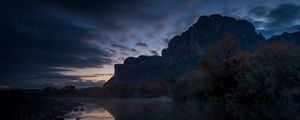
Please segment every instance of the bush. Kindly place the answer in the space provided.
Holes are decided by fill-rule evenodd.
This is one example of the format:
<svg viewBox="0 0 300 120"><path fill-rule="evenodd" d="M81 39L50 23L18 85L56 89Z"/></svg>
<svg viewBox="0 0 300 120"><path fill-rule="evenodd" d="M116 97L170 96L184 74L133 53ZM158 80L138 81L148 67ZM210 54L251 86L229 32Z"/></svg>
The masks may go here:
<svg viewBox="0 0 300 120"><path fill-rule="evenodd" d="M200 99L205 99L205 94L208 89L207 87L209 86L208 80L204 74L200 74L202 73L198 71L194 71L186 74L174 83L170 90L171 95L174 99L181 100Z"/></svg>
<svg viewBox="0 0 300 120"><path fill-rule="evenodd" d="M286 101L294 102L297 101L292 99L295 94L295 88L299 87L300 79L300 49L292 44L284 43L274 43L262 48L255 54L254 58L251 62L250 69L243 78L242 77L239 83L239 90L241 94L240 98L243 102L251 100L252 104L254 102L267 105L272 106L281 102L281 104L286 103L290 103Z"/></svg>

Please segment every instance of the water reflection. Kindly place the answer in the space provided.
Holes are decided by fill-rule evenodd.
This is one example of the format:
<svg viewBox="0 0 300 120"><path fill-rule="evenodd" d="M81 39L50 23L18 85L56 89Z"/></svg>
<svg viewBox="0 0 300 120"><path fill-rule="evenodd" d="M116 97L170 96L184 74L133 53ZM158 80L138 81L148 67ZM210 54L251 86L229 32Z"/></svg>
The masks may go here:
<svg viewBox="0 0 300 120"><path fill-rule="evenodd" d="M103 105L104 108L108 111L114 116L116 120L183 120L181 119L190 120L195 120L201 118L201 110L200 105L196 105L196 103L184 104L179 103L175 103L171 101L155 100L140 100L132 99L130 100L118 100L102 101Z"/></svg>
<svg viewBox="0 0 300 120"><path fill-rule="evenodd" d="M286 112L275 112L283 108L277 109L279 108L268 109L261 107L249 107L243 108L242 106L236 107L238 106L228 107L228 111L224 112L220 111L219 107L214 104L205 103L197 102L175 102L170 99L166 98L161 98L157 99L77 99L86 105L82 107L80 107L84 110L77 110L77 112L70 113L69 119L73 119L100 120L205 120L218 119L222 120L233 119L249 120L253 119L260 120L264 120L270 118L274 119L283 118L296 118L297 120L300 118L299 113L299 109L295 109L285 108L289 111L295 111L291 114ZM289 116L287 117L281 117L283 116Z"/></svg>
<svg viewBox="0 0 300 120"><path fill-rule="evenodd" d="M95 120L184 120L198 120L204 117L205 114L202 113L203 109L199 103L175 103L170 100L162 98L164 99L81 99L81 101L86 104L83 111L75 113L71 113L74 115L69 119L80 118L80 119Z"/></svg>
<svg viewBox="0 0 300 120"><path fill-rule="evenodd" d="M73 119L80 120L115 120L115 118L107 111L101 106L98 104L91 103L86 101L85 105L77 108L73 111L66 115L65 119L68 120L75 120Z"/></svg>
<svg viewBox="0 0 300 120"><path fill-rule="evenodd" d="M110 113L106 111L102 108L98 108L100 109L95 109L91 111L83 112L81 113L79 118L86 119L94 119L109 120L114 120L114 118Z"/></svg>

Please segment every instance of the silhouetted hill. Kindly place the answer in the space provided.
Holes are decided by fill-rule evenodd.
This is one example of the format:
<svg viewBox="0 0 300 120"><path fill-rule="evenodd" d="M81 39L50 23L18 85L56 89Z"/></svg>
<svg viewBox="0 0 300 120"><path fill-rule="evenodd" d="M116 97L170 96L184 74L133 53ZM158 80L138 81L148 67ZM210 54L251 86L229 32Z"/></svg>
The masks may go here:
<svg viewBox="0 0 300 120"><path fill-rule="evenodd" d="M187 71L195 69L197 66L197 58L205 52L209 46L215 43L219 40L227 36L232 36L238 40L241 45L241 49L247 51L253 51L257 48L260 41L264 41L265 39L263 35L255 31L255 27L249 22L245 20L237 20L231 17L224 16L218 15L212 15L208 16L201 16L195 24L194 24L187 30L180 35L173 37L169 43L167 48L162 51L162 56L142 56L135 58L130 57L125 60L123 64L119 64L115 65L115 75L103 86L106 87L119 85L138 84L150 81L159 80L175 77L180 74L184 74L186 70Z"/></svg>
<svg viewBox="0 0 300 120"><path fill-rule="evenodd" d="M288 33L286 32L280 35L273 36L269 39L267 40L270 42L276 41L281 42L286 41L284 42L289 42L293 43L297 45L300 45L300 40L299 42L300 34L300 29L297 31L292 33Z"/></svg>
<svg viewBox="0 0 300 120"><path fill-rule="evenodd" d="M157 74L161 73L163 69L163 65L162 58L159 56L139 56L138 58L128 57L124 62L124 64L116 64L114 67L115 71L115 75L105 84L106 88L108 86L118 85L135 84L146 82L148 80L153 79Z"/></svg>
<svg viewBox="0 0 300 120"><path fill-rule="evenodd" d="M262 34L258 34L255 30L255 27L249 22L245 20L237 20L231 17L224 16L218 15L212 15L210 16L203 16L199 18L197 22L179 36L174 36L169 43L167 48L162 51L162 56L164 61L166 65L171 65L181 61L187 60L193 57L200 55L206 51L207 47L215 43L226 36L230 35L236 37L240 42L242 49L249 51L254 51L258 45L260 40L266 40Z"/></svg>

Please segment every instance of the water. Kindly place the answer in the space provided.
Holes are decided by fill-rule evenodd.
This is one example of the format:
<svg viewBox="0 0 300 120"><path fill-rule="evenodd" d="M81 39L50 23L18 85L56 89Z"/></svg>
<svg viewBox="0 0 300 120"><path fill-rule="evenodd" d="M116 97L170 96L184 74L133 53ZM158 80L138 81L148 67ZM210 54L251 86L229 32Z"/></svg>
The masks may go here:
<svg viewBox="0 0 300 120"><path fill-rule="evenodd" d="M275 107L268 109L264 107L246 107L238 106L234 104L229 104L225 112L216 105L205 102L175 102L168 98L144 99L93 99L81 98L83 99L77 99L85 105L79 107L76 111L70 112L66 117L67 120L81 119L82 120L205 120L218 119L216 120L230 119L249 120L254 119L258 120L271 119L277 119L282 118L292 120L296 120L300 119L299 111L298 107L295 109L284 107Z"/></svg>
<svg viewBox="0 0 300 120"><path fill-rule="evenodd" d="M87 103L86 105L76 108L76 111L73 111L66 115L65 119L68 120L80 119L83 120L115 120L115 118L107 111L101 106L97 105L99 104Z"/></svg>
<svg viewBox="0 0 300 120"><path fill-rule="evenodd" d="M65 119L70 120L78 119L83 120L183 120L181 119L188 120L197 120L202 117L201 112L202 109L200 103L176 103L171 100L167 98L160 98L156 99L80 99L78 100L86 105L79 107L75 111L71 112L67 115Z"/></svg>

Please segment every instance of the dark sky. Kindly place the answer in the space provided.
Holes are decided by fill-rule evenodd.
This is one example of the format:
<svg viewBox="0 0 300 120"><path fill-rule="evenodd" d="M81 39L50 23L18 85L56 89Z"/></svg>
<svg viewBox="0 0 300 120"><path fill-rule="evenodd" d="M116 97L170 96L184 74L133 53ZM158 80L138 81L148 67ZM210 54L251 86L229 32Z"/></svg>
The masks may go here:
<svg viewBox="0 0 300 120"><path fill-rule="evenodd" d="M0 0L0 28L1 32L0 47L1 58L0 61L1 68L0 75L0 88L12 87L29 88L40 88L49 85L56 85L75 84L83 86L88 86L102 83L102 80L106 80L114 74L113 64L120 63L128 56L149 55L160 55L162 49L166 47L168 42L174 35L179 34L185 30L196 21L198 17L202 15L219 14L231 16L240 19L245 19L251 22L257 27L257 31L262 32L267 38L275 34L279 34L285 31L290 32L298 30L300 23L300 0L188 0L80 0L7 0Z"/></svg>

